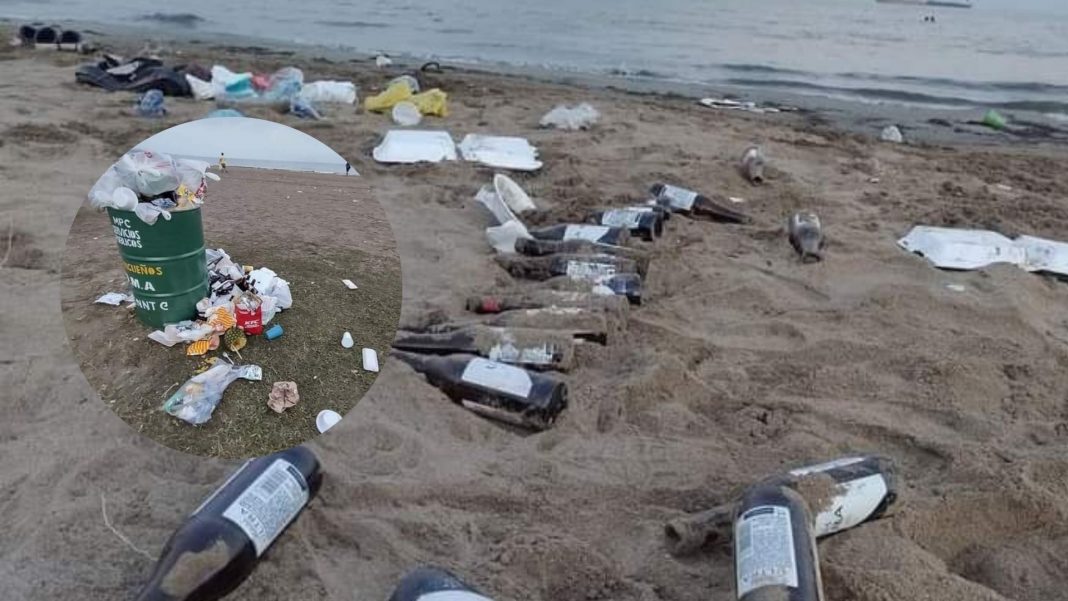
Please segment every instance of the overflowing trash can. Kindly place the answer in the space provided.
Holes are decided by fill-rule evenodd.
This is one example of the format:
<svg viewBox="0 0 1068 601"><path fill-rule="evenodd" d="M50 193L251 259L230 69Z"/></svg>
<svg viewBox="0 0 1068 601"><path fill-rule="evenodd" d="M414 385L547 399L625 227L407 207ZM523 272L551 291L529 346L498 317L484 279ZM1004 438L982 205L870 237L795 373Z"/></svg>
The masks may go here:
<svg viewBox="0 0 1068 601"><path fill-rule="evenodd" d="M107 211L121 256L139 320L147 326L159 328L163 325L193 319L198 315L196 304L208 295L209 283L201 211L200 207L172 212L169 220L160 219L150 226L133 212L108 207Z"/></svg>

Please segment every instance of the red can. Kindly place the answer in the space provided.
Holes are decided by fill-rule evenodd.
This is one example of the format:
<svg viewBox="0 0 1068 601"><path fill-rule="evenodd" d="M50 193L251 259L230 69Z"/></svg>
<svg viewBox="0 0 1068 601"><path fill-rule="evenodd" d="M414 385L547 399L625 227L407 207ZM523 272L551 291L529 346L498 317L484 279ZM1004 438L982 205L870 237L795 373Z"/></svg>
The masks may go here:
<svg viewBox="0 0 1068 601"><path fill-rule="evenodd" d="M235 305L235 314L237 325L240 328L248 335L258 335L263 332L263 328L261 306L257 303L253 309L244 308L240 303Z"/></svg>

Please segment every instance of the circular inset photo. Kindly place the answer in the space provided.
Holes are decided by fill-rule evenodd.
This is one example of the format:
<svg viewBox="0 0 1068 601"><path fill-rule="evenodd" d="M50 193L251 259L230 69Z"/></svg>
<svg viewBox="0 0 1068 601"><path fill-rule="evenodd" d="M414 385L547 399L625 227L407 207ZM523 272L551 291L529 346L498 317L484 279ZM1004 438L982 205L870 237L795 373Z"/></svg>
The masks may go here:
<svg viewBox="0 0 1068 601"><path fill-rule="evenodd" d="M105 404L136 431L168 447L196 455L235 458L259 456L297 445L331 428L355 405L376 379L379 357L389 349L397 327L401 304L401 267L389 221L365 181L345 159L311 136L279 123L249 118L206 118L175 126L139 143L108 168L90 190L71 227L64 255L61 299L66 330L80 367Z"/></svg>

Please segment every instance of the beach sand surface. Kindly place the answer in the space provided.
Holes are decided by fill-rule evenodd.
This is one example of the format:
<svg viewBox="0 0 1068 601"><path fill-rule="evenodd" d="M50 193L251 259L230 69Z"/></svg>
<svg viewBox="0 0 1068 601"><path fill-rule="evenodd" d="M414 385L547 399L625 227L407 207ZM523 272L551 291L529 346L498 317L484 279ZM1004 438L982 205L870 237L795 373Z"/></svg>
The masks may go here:
<svg viewBox="0 0 1068 601"><path fill-rule="evenodd" d="M611 346L587 348L567 378L572 403L551 431L526 437L507 431L454 405L405 365L387 359L373 387L343 422L313 443L327 471L322 492L232 597L236 600L370 600L386 598L401 574L425 561L453 569L496 599L726 601L734 597L731 553L717 549L679 560L664 549L665 520L731 500L749 482L787 468L864 450L896 457L904 483L894 516L823 540L818 547L827 599L1035 601L1062 598L1068 572L1068 286L1009 266L959 273L939 271L894 244L914 224L977 227L1063 239L1068 227L1068 155L1052 149L890 145L839 132L799 115L740 115L704 110L688 100L531 82L525 79L447 71L426 79L448 91L451 114L424 127L529 137L546 165L538 174L513 176L538 203L566 212L636 200L657 180L742 199L755 224L734 227L673 218L655 247L646 304L633 310L626 338ZM129 599L148 575L155 555L171 532L236 464L186 455L158 445L132 431L102 403L73 358L59 313L61 248L84 191L119 153L161 127L209 112L209 104L169 99L172 116L152 123L128 116L131 98L75 87L69 60L19 54L0 62L1 167L7 184L0 211L16 232L2 279L0 380L9 400L0 406L0 510L9 525L0 531L0 578L10 599ZM490 219L472 197L494 172L463 162L417 167L377 167L368 155L390 124L387 117L327 106L329 121L313 123L273 116L320 138L357 166L390 218L403 268L402 323L418 323L431 313L459 319L466 295L514 284L494 261L482 234ZM297 64L309 78L353 77L366 95L393 75L364 60L340 65L301 55L186 47L181 59L220 60L235 70ZM800 266L782 231L787 215L800 208L819 212L829 240L825 262ZM537 120L557 103L594 103L603 119L588 133L539 130ZM734 168L746 145L762 142L772 165L766 186L750 187ZM108 521L144 553L128 547L106 525L100 504L106 499Z"/></svg>

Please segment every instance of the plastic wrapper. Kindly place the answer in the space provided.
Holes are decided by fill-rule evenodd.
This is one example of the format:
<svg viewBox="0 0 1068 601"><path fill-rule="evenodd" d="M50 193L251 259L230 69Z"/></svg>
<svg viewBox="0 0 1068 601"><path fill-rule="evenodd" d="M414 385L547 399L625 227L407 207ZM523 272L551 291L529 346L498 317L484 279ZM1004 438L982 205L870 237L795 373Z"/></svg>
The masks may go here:
<svg viewBox="0 0 1068 601"><path fill-rule="evenodd" d="M412 90L408 83L404 81L394 81L382 92L376 95L367 97L364 102L364 106L365 110L376 112L380 112L392 109L393 106L402 101L410 99L413 95Z"/></svg>
<svg viewBox="0 0 1068 601"><path fill-rule="evenodd" d="M323 80L311 82L302 86L299 96L313 103L333 103L354 104L357 99L357 88L353 82Z"/></svg>
<svg viewBox="0 0 1068 601"><path fill-rule="evenodd" d="M211 82L205 81L187 73L184 76L189 85L194 97L199 100L209 100L214 98L215 92Z"/></svg>
<svg viewBox="0 0 1068 601"><path fill-rule="evenodd" d="M133 190L143 197L151 198L159 196L176 189L180 183L177 167L173 158L168 155L139 150L133 150L125 155L112 166L124 186Z"/></svg>
<svg viewBox="0 0 1068 601"><path fill-rule="evenodd" d="M315 120L320 120L324 117L308 100L302 97L295 97L291 100L290 107L290 112L300 118L307 118Z"/></svg>
<svg viewBox="0 0 1068 601"><path fill-rule="evenodd" d="M134 212L142 221L149 225L154 225L161 215L167 222L171 219L171 215L169 211L160 208L151 203L138 203L135 208Z"/></svg>
<svg viewBox="0 0 1068 601"><path fill-rule="evenodd" d="M412 96L408 100L418 108L421 114L442 117L448 116L447 99L447 94L438 88L434 88Z"/></svg>
<svg viewBox="0 0 1068 601"><path fill-rule="evenodd" d="M280 69L266 78L266 83L249 73L234 73L222 66L217 65L212 68L212 82L215 100L223 102L244 103L258 103L288 105L300 93L303 83L303 72L295 67L287 67ZM260 90L254 82L259 84Z"/></svg>
<svg viewBox="0 0 1068 601"><path fill-rule="evenodd" d="M554 127L559 129L572 130L587 129L597 122L600 116L599 112L588 103L582 103L571 108L565 105L558 105L541 118L540 123L541 127Z"/></svg>
<svg viewBox="0 0 1068 601"><path fill-rule="evenodd" d="M204 323L195 323L191 321L185 321L175 324L167 324L162 331L157 330L148 335L148 338L165 346L170 347L181 342L193 342L209 338L214 332L212 326Z"/></svg>
<svg viewBox="0 0 1068 601"><path fill-rule="evenodd" d="M164 103L164 95L159 89L151 89L144 93L138 100L135 106L135 109L138 115L144 117L161 117L167 114L167 110Z"/></svg>
<svg viewBox="0 0 1068 601"><path fill-rule="evenodd" d="M262 369L255 365L245 365L239 366L226 363L219 363L210 369L187 380L163 405L163 410L173 416L195 425L206 423L211 417L215 409L221 401L224 392L229 385L237 379L258 380L262 379Z"/></svg>

